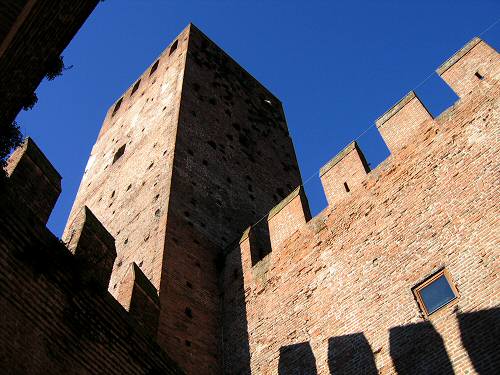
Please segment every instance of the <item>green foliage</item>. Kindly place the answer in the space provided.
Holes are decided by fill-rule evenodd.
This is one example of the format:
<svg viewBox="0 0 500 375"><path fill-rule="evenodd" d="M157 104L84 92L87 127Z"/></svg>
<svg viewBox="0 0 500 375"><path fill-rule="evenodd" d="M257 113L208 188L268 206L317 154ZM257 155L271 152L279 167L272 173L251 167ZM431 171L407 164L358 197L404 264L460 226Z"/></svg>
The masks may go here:
<svg viewBox="0 0 500 375"><path fill-rule="evenodd" d="M38 100L37 94L33 92L31 93L23 98L22 97L20 101L23 110L28 110L32 109L37 102Z"/></svg>
<svg viewBox="0 0 500 375"><path fill-rule="evenodd" d="M5 178L4 166L5 168L7 158L9 154L12 149L20 146L22 142L23 138L18 125L14 120L13 122L5 126L2 130L2 135L0 138L0 179Z"/></svg>
<svg viewBox="0 0 500 375"><path fill-rule="evenodd" d="M46 76L48 80L52 80L56 78L58 76L62 75L62 71L65 69L64 61L62 56L56 56L52 58L51 58L47 61L46 68Z"/></svg>

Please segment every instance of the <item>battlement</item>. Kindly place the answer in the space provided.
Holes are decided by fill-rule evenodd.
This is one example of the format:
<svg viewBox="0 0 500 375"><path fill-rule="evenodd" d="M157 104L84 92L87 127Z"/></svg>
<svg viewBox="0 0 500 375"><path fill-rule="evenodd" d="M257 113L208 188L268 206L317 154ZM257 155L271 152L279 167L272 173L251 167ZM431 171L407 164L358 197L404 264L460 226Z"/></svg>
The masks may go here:
<svg viewBox="0 0 500 375"><path fill-rule="evenodd" d="M296 357L323 360L322 368L347 365L329 357L342 345L350 345L346 353L353 351L352 342L375 357L365 368L390 374L403 356L431 346L419 343L415 350L400 347L402 332L418 338L418 329L406 327L424 317L414 305L413 287L444 266L457 276L460 292L474 297L479 287L487 291L479 297L483 310L490 309L493 280L484 276L484 265L493 265L491 227L495 220L497 171L491 160L499 155L495 112L498 101L498 53L476 38L438 71L462 97L456 104L435 120L413 90L375 121L393 156L371 170L357 142L353 141L319 170L329 207L312 219L280 104L197 30L189 37L176 39L165 53L171 61L157 60L126 94L128 98L146 95L137 101L121 99L109 110L61 243L44 226L61 190L59 174L30 138L13 154L8 164L7 198L1 201L0 230L0 285L8 285L1 297L7 319L6 336L18 335L21 328L25 342L2 340L42 369L58 366L56 373L182 373L168 357L172 356L189 373L219 373L221 365L227 373L260 373L277 365L282 373L296 365ZM445 347L430 318L424 325L439 348ZM468 297L456 302L460 310L479 308L475 300ZM67 346L63 352L53 355L53 342ZM390 351L381 332L390 328ZM465 352L451 351L459 363ZM227 244L244 231L236 246ZM467 341L455 334L449 342ZM357 361L351 373L361 373ZM140 91L147 79L149 90Z"/></svg>
<svg viewBox="0 0 500 375"><path fill-rule="evenodd" d="M350 194L352 189L358 188L366 177L366 175L370 170L367 162L357 143L355 141L350 144L336 156L320 169L320 176L327 200L329 205L332 205L346 196Z"/></svg>
<svg viewBox="0 0 500 375"><path fill-rule="evenodd" d="M61 177L33 140L34 139L27 137L21 146L16 149L8 160L6 168L6 172L13 192L20 201L30 210L32 217L37 219L46 224L51 213L61 192Z"/></svg>
<svg viewBox="0 0 500 375"><path fill-rule="evenodd" d="M256 257L254 244L259 242L263 220L247 229L237 245L227 251L223 277L223 297L224 363L226 372L259 373L275 368L281 373L296 371L303 373L329 372L346 374L375 373L425 373L438 368L445 372L461 371L494 372L499 359L492 360L491 347L496 339L491 327L498 325L498 301L490 299L495 293L495 237L493 233L497 220L495 206L498 182L497 160L500 152L497 136L499 123L496 114L500 89L498 81L487 75L456 103L434 119L415 92L411 92L376 120L376 124L392 155L371 171L357 143L353 141L320 169L320 176L329 205L313 219L307 218L302 187L294 191L268 213L269 249ZM415 300L414 288L444 268L454 276L447 281L461 293L433 314L424 314ZM452 64L443 75L462 65L487 67L491 73L498 55L483 54L477 58L472 53L483 44L474 42L467 53ZM472 325L463 322L473 315L478 317Z"/></svg>
<svg viewBox="0 0 500 375"><path fill-rule="evenodd" d="M442 74L462 58L478 44L482 42L482 41L479 37L475 37L471 40L441 65L441 66L436 69L436 73L441 76Z"/></svg>
<svg viewBox="0 0 500 375"><path fill-rule="evenodd" d="M469 94L480 86L491 85L499 80L500 76L500 59L498 54L491 46L476 36L438 68L436 72L457 94L461 98Z"/></svg>
<svg viewBox="0 0 500 375"><path fill-rule="evenodd" d="M267 263L272 262L274 251L281 252L284 243L299 229L308 223L311 218L306 196L302 186L299 186L268 213L267 220L267 226L264 231L262 222L250 227L244 232L239 243L239 247L242 254L242 265L251 268L255 266L261 259L265 258ZM329 206L353 204L353 193L358 198L365 194L363 190L372 189L377 178L369 183L365 182L370 176L372 172L357 142L353 141L328 162L320 169L319 174ZM437 129L436 121L420 99L412 90L375 121L377 128L392 154L397 154L410 145L421 132L424 136L431 129ZM447 71L454 69L454 65L462 59L467 60L466 64L481 66L491 73L496 67L499 55L495 52L493 57L487 48L473 56L466 55L482 43L487 46L480 38L475 38L458 52L438 69L438 73L443 74Z"/></svg>
<svg viewBox="0 0 500 375"><path fill-rule="evenodd" d="M432 116L413 90L376 120L377 127L391 152L395 152L408 144L409 140L413 137L415 132L424 121L432 120Z"/></svg>
<svg viewBox="0 0 500 375"><path fill-rule="evenodd" d="M90 210L87 206L84 206L69 226L63 237L63 241L71 252L72 252L84 271L86 281L91 281L100 284L104 289L108 288L114 262L116 257L115 240L112 236Z"/></svg>
<svg viewBox="0 0 500 375"><path fill-rule="evenodd" d="M132 262L120 283L117 299L120 303L130 314L144 329L149 334L155 337L157 332L159 315L159 300L157 291L151 282L147 278L136 263Z"/></svg>
<svg viewBox="0 0 500 375"><path fill-rule="evenodd" d="M85 358L84 366L94 367L93 362L98 363L101 371L112 374L157 371L168 374L183 374L180 370L150 338L156 336L159 308L157 291L135 263L131 264L119 287L117 300L107 290L116 256L115 239L87 206L83 207L69 224L61 242L44 226L60 192L60 176L31 138L27 138L21 147L14 151L6 166L8 178L3 198L0 202L0 260L5 278L2 283L9 286L9 295L2 299L2 307L5 319L17 317L14 326L30 326L32 321L41 322L45 327L41 332L37 326L29 328L35 337L31 337L34 343L41 337L50 345L68 342L72 351L77 346L78 357L73 359L71 370L66 365L66 361L59 361L57 366L37 362L37 366L54 369L55 373L79 372L78 358ZM41 347L34 345L34 353L28 344L21 349L35 358L40 354ZM106 349L99 348L100 355L96 355L94 346L98 340L110 340ZM128 350L119 353L115 350L117 345ZM136 352L138 358L131 358L125 353ZM17 305L23 306L21 313L15 309ZM49 314L38 314L48 308ZM32 366L28 360L25 365ZM10 366L19 366L18 362Z"/></svg>

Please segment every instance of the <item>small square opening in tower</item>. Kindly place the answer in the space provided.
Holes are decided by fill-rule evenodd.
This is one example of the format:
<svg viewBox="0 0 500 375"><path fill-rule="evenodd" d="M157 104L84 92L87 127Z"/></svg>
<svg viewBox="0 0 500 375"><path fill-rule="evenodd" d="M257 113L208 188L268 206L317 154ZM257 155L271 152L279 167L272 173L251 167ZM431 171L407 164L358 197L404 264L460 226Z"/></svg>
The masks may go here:
<svg viewBox="0 0 500 375"><path fill-rule="evenodd" d="M126 145L124 144L117 150L113 158L113 165L124 153Z"/></svg>
<svg viewBox="0 0 500 375"><path fill-rule="evenodd" d="M456 300L459 296L458 292L452 280L450 275L446 269L442 269L418 285L413 288L413 292L421 308L426 315L430 315L443 307Z"/></svg>
<svg viewBox="0 0 500 375"><path fill-rule="evenodd" d="M483 80L484 78L484 76L478 72L475 72L476 79L477 77L479 80Z"/></svg>
<svg viewBox="0 0 500 375"><path fill-rule="evenodd" d="M159 64L159 60L157 60L153 65L151 68L150 73L149 75L151 76L157 69Z"/></svg>
<svg viewBox="0 0 500 375"><path fill-rule="evenodd" d="M131 94L131 96L136 92L140 85L141 80L139 79L135 84L132 89Z"/></svg>
<svg viewBox="0 0 500 375"><path fill-rule="evenodd" d="M169 56L177 49L178 45L178 40L176 40L172 45L170 48L169 52Z"/></svg>
<svg viewBox="0 0 500 375"><path fill-rule="evenodd" d="M112 116L116 115L115 114L119 109L122 103L123 98L120 98L115 105L114 110L113 108Z"/></svg>

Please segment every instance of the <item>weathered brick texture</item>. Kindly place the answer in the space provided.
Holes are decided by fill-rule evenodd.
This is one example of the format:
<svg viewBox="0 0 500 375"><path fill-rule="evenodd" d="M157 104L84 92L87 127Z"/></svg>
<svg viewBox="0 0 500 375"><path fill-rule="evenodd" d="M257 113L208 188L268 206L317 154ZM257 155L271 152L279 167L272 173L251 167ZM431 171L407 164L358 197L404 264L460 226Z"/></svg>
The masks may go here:
<svg viewBox="0 0 500 375"><path fill-rule="evenodd" d="M500 67L500 60L496 51L484 41L476 37L468 43L436 70L441 77L456 93L461 98L472 92L480 85L493 86L499 81Z"/></svg>
<svg viewBox="0 0 500 375"><path fill-rule="evenodd" d="M177 366L150 337L133 315L129 313L106 291L114 257L113 239L87 208L77 218L74 234L69 243L73 253L48 231L43 222L33 217L32 207L26 205L25 197L19 198L18 190L24 190L25 181L13 178L3 187L0 203L0 302L1 309L0 328L0 373L7 374L183 374ZM41 174L37 164L17 163L10 176L15 176L17 167L32 178L33 193L36 198L43 193L47 175ZM20 160L30 154L29 147L20 148L22 154ZM132 305L140 303L140 299L132 297ZM50 163L43 170L50 171Z"/></svg>
<svg viewBox="0 0 500 375"><path fill-rule="evenodd" d="M369 171L369 167L363 154L359 148L356 142L353 142L326 164L320 171L320 176L327 200L329 205L333 205L350 194L352 189L356 189L361 186L361 182L366 179L366 175Z"/></svg>
<svg viewBox="0 0 500 375"><path fill-rule="evenodd" d="M422 122L433 119L431 115L413 91L412 91L377 120L376 125L391 152L396 152L401 148L407 145L414 136Z"/></svg>
<svg viewBox="0 0 500 375"><path fill-rule="evenodd" d="M495 373L500 366L498 338L500 323L498 264L500 114L499 55L482 41L474 40L438 70L462 98L434 120L413 91L376 122L393 155L371 172L355 141L329 162L319 173L330 205L312 220L280 102L195 27L190 24L109 110L88 163L61 243L44 226L60 191L60 177L31 139L14 153L8 165L8 183L0 203L0 305L0 369L2 373L99 374L340 374L436 374ZM414 294L414 287L445 267L460 296L428 317L421 311Z"/></svg>
<svg viewBox="0 0 500 375"><path fill-rule="evenodd" d="M61 192L61 177L38 147L34 141L29 137L24 140L23 145L15 150L9 159L6 167L6 171L11 183L15 184L19 187L13 192L18 200L22 201L25 206L29 208L33 217L46 224L51 213Z"/></svg>
<svg viewBox="0 0 500 375"><path fill-rule="evenodd" d="M359 173L361 187L350 192L275 246L261 261L251 265L249 243L246 237L226 256L223 285L224 373L287 374L430 374L495 373L500 366L500 354L497 348L500 322L498 266L499 166L500 84L493 78L488 84L481 84L434 120L422 111L423 107L414 96L397 111L403 114L393 128L383 135L387 142L396 133L407 132L404 146L392 147L393 155L366 175ZM413 287L443 267L448 270L459 293L458 300L427 317L421 312L412 291ZM496 78L498 55L487 52L473 60ZM353 163L362 165L357 157Z"/></svg>
<svg viewBox="0 0 500 375"><path fill-rule="evenodd" d="M195 27L190 24L151 66L109 110L91 154L68 223L83 205L88 206L116 238L117 259L114 266L109 291L116 296L122 279L131 262L135 262L158 291L160 303L158 342L188 373L219 373L221 359L220 332L220 296L217 265L222 249L240 237L243 230L263 216L300 184L300 174L280 101Z"/></svg>
<svg viewBox="0 0 500 375"><path fill-rule="evenodd" d="M278 205L271 210L268 216L268 223L271 247L274 248L278 247L281 242L290 236L296 231L305 223L310 220L311 216L307 200L302 185L296 189Z"/></svg>

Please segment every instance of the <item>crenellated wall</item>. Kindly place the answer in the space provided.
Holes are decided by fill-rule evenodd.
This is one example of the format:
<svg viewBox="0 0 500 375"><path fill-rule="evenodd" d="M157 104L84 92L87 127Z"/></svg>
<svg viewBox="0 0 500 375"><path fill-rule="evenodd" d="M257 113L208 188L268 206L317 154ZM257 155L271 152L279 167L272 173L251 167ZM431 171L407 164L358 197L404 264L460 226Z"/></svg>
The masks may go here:
<svg viewBox="0 0 500 375"><path fill-rule="evenodd" d="M484 41L477 37L475 37L438 68L436 72L456 93L461 98L471 93L480 86L490 86L495 85L499 78L500 70L500 62L498 58L498 53Z"/></svg>
<svg viewBox="0 0 500 375"><path fill-rule="evenodd" d="M61 178L31 138L12 154L6 169L8 178L0 200L0 369L2 373L25 374L178 374L182 373L271 374L412 374L495 373L500 365L498 346L500 321L498 263L499 186L500 56L477 37L437 70L461 99L434 119L412 91L375 122L392 155L371 171L356 141L349 145L319 170L329 206L312 219L280 102L191 24L181 34L109 110L91 156L61 242L44 227L61 190ZM414 293L415 286L444 268L459 298L430 315L421 310Z"/></svg>
<svg viewBox="0 0 500 375"><path fill-rule="evenodd" d="M219 373L221 359L220 322L219 259L223 248L238 238L244 229L266 213L300 183L300 173L280 101L191 23L178 36L108 110L88 162L63 238L67 239L71 222L84 205L89 207L116 239L116 257L109 287L110 292L128 307L119 287L126 274L130 275L130 264L134 263L153 284L159 299L159 315L156 335L159 343L186 372L208 374Z"/></svg>
<svg viewBox="0 0 500 375"><path fill-rule="evenodd" d="M1 192L0 212L0 303L2 314L0 321L0 371L4 374L102 374L179 374L183 373L156 343L153 339L159 315L156 290L149 280L134 266L133 275L127 274L120 282L120 301L116 301L107 290L116 254L114 238L87 207L82 208L69 226L66 244L56 238L44 225L54 206L60 190L60 177L32 139L28 138L9 160L7 168L10 177ZM41 215L34 214L38 208Z"/></svg>
<svg viewBox="0 0 500 375"><path fill-rule="evenodd" d="M432 117L423 104L413 91L412 91L391 108L382 116L376 120L376 125L386 144L392 153L396 152L401 148L406 146L411 140L419 129L420 125L425 121L431 121Z"/></svg>
<svg viewBox="0 0 500 375"><path fill-rule="evenodd" d="M333 205L338 203L345 197L350 196L351 190L359 187L369 171L369 167L363 154L359 148L356 142L353 142L349 145L320 169L320 176L327 200L329 205Z"/></svg>
<svg viewBox="0 0 500 375"><path fill-rule="evenodd" d="M256 257L252 244L258 242L258 231L250 226L236 246L227 249L223 279L224 372L230 375L243 359L248 361L252 374L347 374L432 373L449 374L475 370L479 373L493 373L500 365L500 354L496 351L500 311L497 293L500 286L496 272L498 268L498 173L500 112L499 55L482 41L475 39L446 63L446 72L438 71L462 99L434 119L413 91L375 122L392 155L371 172L358 146L353 142L322 168L319 174L330 206L309 221L307 201L300 187L270 212L268 224L270 247L263 257ZM448 271L459 294L458 301L427 317L421 310L412 290L420 282L443 268ZM472 83L465 75L477 71L483 72L485 78ZM243 342L238 330L244 323L249 342Z"/></svg>

